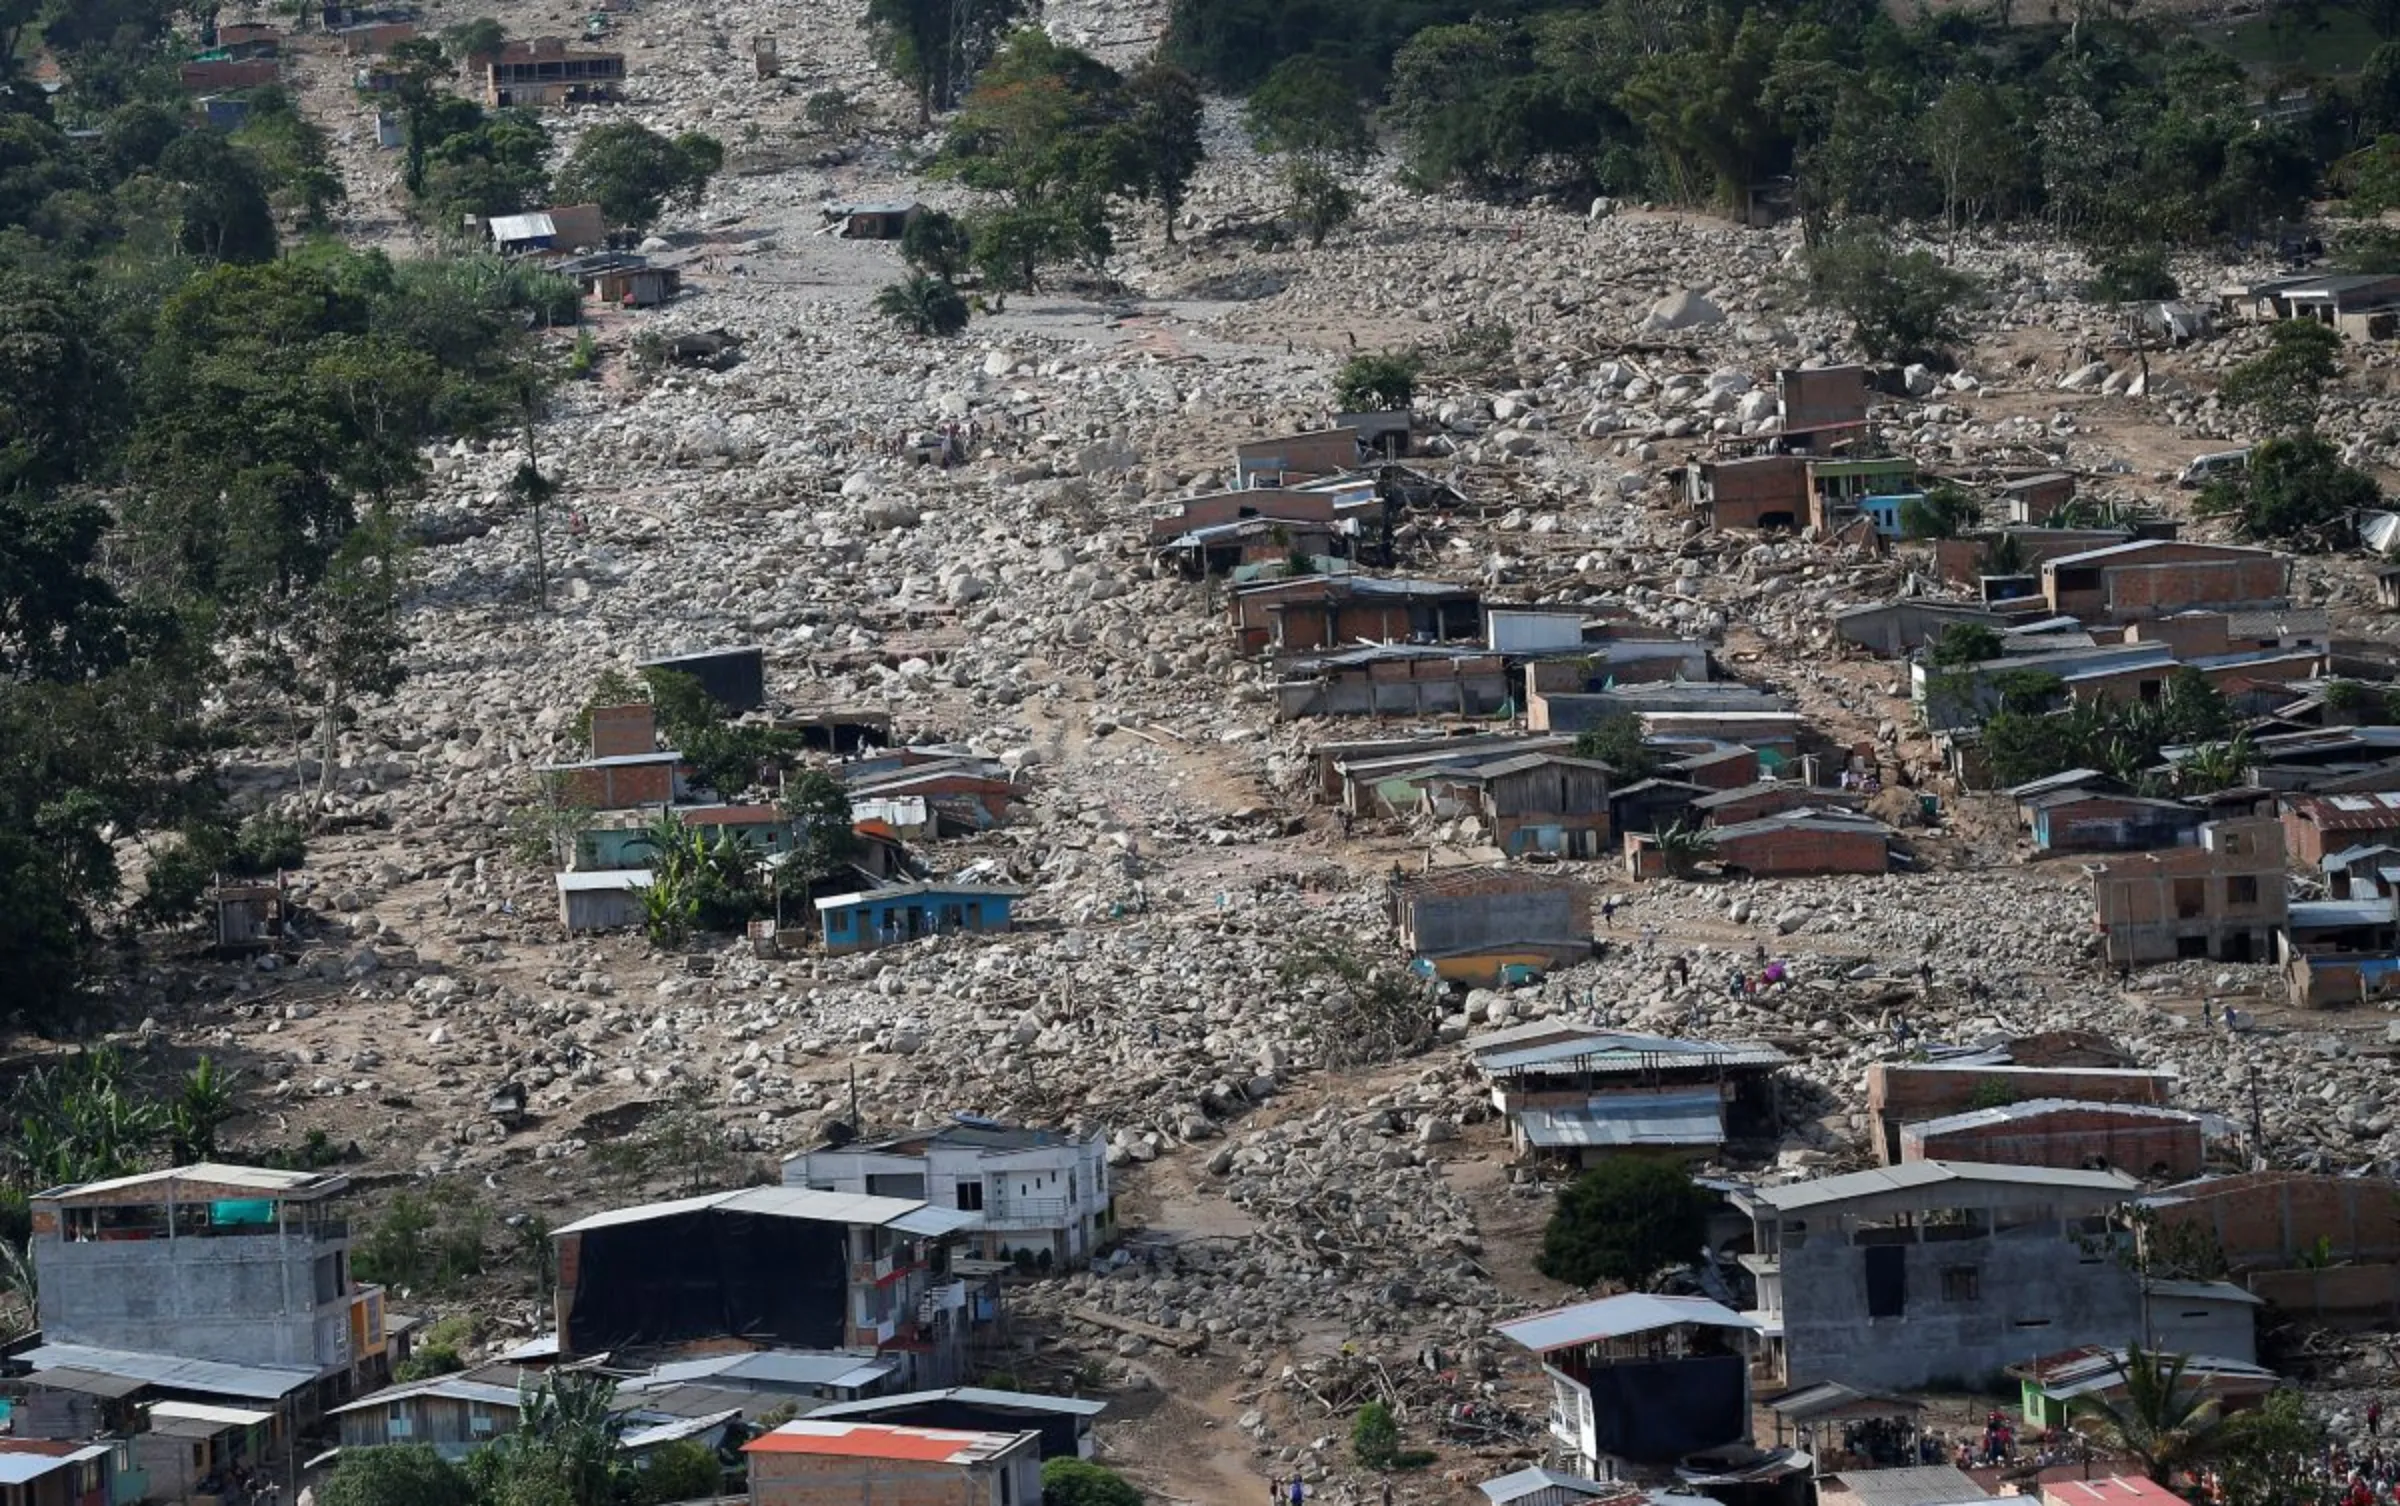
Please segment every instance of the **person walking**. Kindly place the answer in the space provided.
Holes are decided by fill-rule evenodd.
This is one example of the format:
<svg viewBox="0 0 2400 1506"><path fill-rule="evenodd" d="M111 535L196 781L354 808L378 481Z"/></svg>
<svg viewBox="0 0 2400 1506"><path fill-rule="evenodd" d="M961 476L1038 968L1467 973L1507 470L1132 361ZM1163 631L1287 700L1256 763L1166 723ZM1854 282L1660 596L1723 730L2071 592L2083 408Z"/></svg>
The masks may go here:
<svg viewBox="0 0 2400 1506"><path fill-rule="evenodd" d="M1604 898L1602 910L1604 922L1604 926L1613 929L1614 917L1617 907L1617 899L1615 895L1611 894Z"/></svg>
<svg viewBox="0 0 2400 1506"><path fill-rule="evenodd" d="M1302 1478L1295 1476L1289 1481L1288 1492L1289 1506L1304 1506L1306 1492Z"/></svg>
<svg viewBox="0 0 2400 1506"><path fill-rule="evenodd" d="M1269 1484L1270 1506L1284 1506L1283 1497L1283 1479L1278 1475L1271 1475Z"/></svg>
<svg viewBox="0 0 2400 1506"><path fill-rule="evenodd" d="M2365 1413L2368 1431L2371 1438L2378 1437L2382 1412L2380 1398L2372 1398L2368 1403Z"/></svg>

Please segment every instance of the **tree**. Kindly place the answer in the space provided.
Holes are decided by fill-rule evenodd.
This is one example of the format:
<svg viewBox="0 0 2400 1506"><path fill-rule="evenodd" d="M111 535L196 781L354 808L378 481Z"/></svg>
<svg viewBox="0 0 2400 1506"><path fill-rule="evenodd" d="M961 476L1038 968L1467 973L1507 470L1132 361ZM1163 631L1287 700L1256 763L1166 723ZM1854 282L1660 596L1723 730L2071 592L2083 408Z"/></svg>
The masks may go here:
<svg viewBox="0 0 2400 1506"><path fill-rule="evenodd" d="M1339 408L1347 412L1402 411L1411 407L1423 360L1413 352L1385 351L1353 355L1335 377L1334 401Z"/></svg>
<svg viewBox="0 0 2400 1506"><path fill-rule="evenodd" d="M640 1501L656 1506L677 1502L715 1498L723 1494L725 1470L714 1449L687 1439L665 1444L651 1451L636 1477Z"/></svg>
<svg viewBox="0 0 2400 1506"><path fill-rule="evenodd" d="M1372 131L1356 90L1331 64L1315 56L1298 56L1278 62L1250 98L1245 108L1245 124L1255 145L1264 153L1353 166L1364 161L1372 149Z"/></svg>
<svg viewBox="0 0 2400 1506"><path fill-rule="evenodd" d="M2023 172L2021 135L2003 96L1989 84L1967 77L1952 80L1922 117L1921 131L1926 154L1941 184L1943 221L1953 235L1962 223L1972 223L1989 211Z"/></svg>
<svg viewBox="0 0 2400 1506"><path fill-rule="evenodd" d="M186 253L212 261L261 262L274 259L278 242L268 198L255 161L221 135L204 131L182 135L160 157L160 176L185 190L181 243Z"/></svg>
<svg viewBox="0 0 2400 1506"><path fill-rule="evenodd" d="M2322 387L2337 374L2341 336L2329 326L2310 319L2289 319L2270 326L2268 350L2229 369L2218 391L2221 402L2246 414L2264 433L2283 437L2314 429Z"/></svg>
<svg viewBox="0 0 2400 1506"><path fill-rule="evenodd" d="M947 283L954 283L971 266L972 242L966 227L952 215L940 210L929 210L912 218L905 229L900 244L903 257L912 268Z"/></svg>
<svg viewBox="0 0 2400 1506"><path fill-rule="evenodd" d="M2209 483L2198 504L2201 512L2237 515L2244 532L2253 538L2293 542L2313 542L2324 548L2349 536L2357 513L2381 507L2382 497L2374 478L2344 462L2331 441L2311 428L2282 434L2254 447L2244 470Z"/></svg>
<svg viewBox="0 0 2400 1506"><path fill-rule="evenodd" d="M1103 1466L1073 1457L1055 1457L1044 1462L1041 1473L1044 1506L1142 1506L1142 1493L1117 1473Z"/></svg>
<svg viewBox="0 0 2400 1506"><path fill-rule="evenodd" d="M1207 155L1201 133L1205 107L1197 81L1183 70L1153 57L1137 68L1125 81L1125 94L1129 109L1122 127L1126 152L1134 168L1131 187L1136 196L1159 206L1167 244L1175 243L1176 225L1190 182Z"/></svg>
<svg viewBox="0 0 2400 1506"><path fill-rule="evenodd" d="M472 59L498 54L506 44L507 30L501 22L491 17L479 17L444 29L441 39L447 55L461 59Z"/></svg>
<svg viewBox="0 0 2400 1506"><path fill-rule="evenodd" d="M1656 835L1657 849L1669 875L1681 879L1688 879L1696 873L1700 864L1714 854L1716 837L1709 829L1678 821Z"/></svg>
<svg viewBox="0 0 2400 1506"><path fill-rule="evenodd" d="M1958 623L1947 628L1927 646L1927 663L1945 669L1964 668L2002 657L2003 641L1997 630L1976 623Z"/></svg>
<svg viewBox="0 0 2400 1506"><path fill-rule="evenodd" d="M935 111L952 108L963 95L968 81L992 58L1002 37L1028 12L1027 0L868 0L866 15L870 39L879 64L916 94L920 121L929 123Z"/></svg>
<svg viewBox="0 0 2400 1506"><path fill-rule="evenodd" d="M1816 301L1845 315L1852 321L1854 338L1870 358L1880 361L1937 358L1942 348L1965 338L1959 312L1978 286L1969 276L1943 266L1927 251L1900 252L1879 229L1850 228L1809 249L1806 265L1809 290Z"/></svg>
<svg viewBox="0 0 2400 1506"><path fill-rule="evenodd" d="M786 874L805 881L825 878L839 872L858 850L853 811L847 786L822 768L807 768L792 774L786 782L780 808L795 826L795 848L785 867Z"/></svg>
<svg viewBox="0 0 2400 1506"><path fill-rule="evenodd" d="M312 694L318 713L320 776L315 798L320 805L330 790L339 762L337 741L357 695L391 693L405 680L407 639L400 616L405 556L396 519L387 507L378 510L346 536L321 582L305 596L286 603L276 663Z"/></svg>
<svg viewBox="0 0 2400 1506"><path fill-rule="evenodd" d="M612 1506L628 1470L618 1444L624 1421L611 1410L617 1383L612 1378L593 1372L556 1370L536 1382L529 1376L520 1393L518 1427L489 1447L501 1487L530 1478L558 1483L572 1506Z"/></svg>
<svg viewBox="0 0 2400 1506"><path fill-rule="evenodd" d="M1626 783L1638 782L1654 775L1663 762L1657 753L1645 743L1639 719L1628 713L1612 713L1578 735L1574 747L1575 756L1605 763Z"/></svg>
<svg viewBox="0 0 2400 1506"><path fill-rule="evenodd" d="M1322 246L1328 234L1356 217L1357 198L1326 164L1305 157L1288 160L1285 170L1286 186L1292 198L1292 213L1314 249Z"/></svg>
<svg viewBox="0 0 2400 1506"><path fill-rule="evenodd" d="M2132 1456L2154 1482L2172 1487L2177 1473L2212 1459L2229 1439L2220 1403L2199 1383L2185 1384L2188 1355L2169 1355L2135 1346L2128 1348L2116 1366L2121 1394L2113 1397L2105 1392L2077 1398L2070 1413L2114 1451Z"/></svg>
<svg viewBox="0 0 2400 1506"><path fill-rule="evenodd" d="M969 309L964 299L947 280L916 271L901 281L884 286L873 300L873 308L916 336L951 337L963 331L969 322Z"/></svg>
<svg viewBox="0 0 2400 1506"><path fill-rule="evenodd" d="M2100 263L2091 282L2086 289L2086 296L2094 301L2116 304L2120 303L2173 300L2180 296L2180 285L2157 247L2148 247L2111 256Z"/></svg>
<svg viewBox="0 0 2400 1506"><path fill-rule="evenodd" d="M1980 515L1979 505L1963 490L1947 482L1932 487L1921 497L1912 497L1903 502L1900 511L1900 520L1904 537L1917 540L1954 538L1975 524Z"/></svg>
<svg viewBox="0 0 2400 1506"><path fill-rule="evenodd" d="M557 178L553 193L567 202L597 202L611 225L646 231L669 206L687 208L700 203L711 177L723 166L723 148L713 137L691 131L669 139L633 121L615 121L596 127L580 139Z"/></svg>
<svg viewBox="0 0 2400 1506"><path fill-rule="evenodd" d="M2324 1498L2314 1480L2315 1466L2325 1455L2326 1427L2309 1414L2302 1391L2287 1387L2274 1391L2258 1406L2235 1415L2226 1424L2226 1436L2216 1460L2225 1506L2319 1506Z"/></svg>
<svg viewBox="0 0 2400 1506"><path fill-rule="evenodd" d="M1400 1431L1389 1406L1382 1401L1372 1401L1361 1407L1354 1417L1351 1435L1353 1457L1361 1467L1373 1470L1390 1469L1399 1451Z"/></svg>
<svg viewBox="0 0 2400 1506"><path fill-rule="evenodd" d="M1581 1175L1563 1191L1545 1233L1535 1266L1547 1277L1583 1288L1604 1282L1636 1289L1666 1269L1696 1261L1705 1243L1707 1218L1715 1199L1693 1184L1679 1165L1642 1158L1613 1157Z"/></svg>
<svg viewBox="0 0 2400 1506"><path fill-rule="evenodd" d="M475 1506L475 1491L467 1474L425 1444L345 1449L333 1472L318 1488L318 1499L326 1506Z"/></svg>

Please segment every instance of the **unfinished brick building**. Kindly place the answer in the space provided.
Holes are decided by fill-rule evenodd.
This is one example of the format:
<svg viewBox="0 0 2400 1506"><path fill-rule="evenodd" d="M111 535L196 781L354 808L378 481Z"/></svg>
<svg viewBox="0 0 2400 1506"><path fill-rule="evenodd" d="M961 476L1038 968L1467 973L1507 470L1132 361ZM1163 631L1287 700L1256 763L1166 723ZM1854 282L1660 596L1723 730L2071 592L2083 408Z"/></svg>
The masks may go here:
<svg viewBox="0 0 2400 1506"><path fill-rule="evenodd" d="M2064 1099L2084 1104L2127 1104L2163 1106L2171 1101L2177 1077L2171 1071L2112 1067L2036 1067L1974 1062L1891 1062L1870 1064L1867 1079L1870 1125L1881 1161L1891 1165L1904 1160L1901 1135L1906 1126L1942 1119L1984 1106Z"/></svg>
<svg viewBox="0 0 2400 1506"><path fill-rule="evenodd" d="M2046 560L2041 567L2043 594L2050 611L2091 621L2124 622L2193 609L2265 608L2282 605L2288 598L2288 562L2268 551L2246 547L2165 540L2137 540Z"/></svg>
<svg viewBox="0 0 2400 1506"><path fill-rule="evenodd" d="M2115 1168L2148 1179L2195 1176L2203 1168L2202 1120L2195 1114L2143 1104L2108 1104L2055 1099L2039 1099L1961 1113L1903 1126L1899 1132L1901 1161L1943 1160L2095 1170Z"/></svg>
<svg viewBox="0 0 2400 1506"><path fill-rule="evenodd" d="M2105 956L2110 963L2139 965L2182 958L2248 962L2272 957L2275 934L2288 917L2284 827L2272 819L2247 818L2203 824L2199 846L2128 855L2094 869L2096 921L2105 939Z"/></svg>
<svg viewBox="0 0 2400 1506"><path fill-rule="evenodd" d="M2268 1171L2203 1180L2170 1187L2141 1201L2161 1226L2187 1229L2214 1243L2234 1281L2286 1312L2345 1326L2370 1326L2400 1320L2400 1184L2392 1180L2284 1171Z"/></svg>

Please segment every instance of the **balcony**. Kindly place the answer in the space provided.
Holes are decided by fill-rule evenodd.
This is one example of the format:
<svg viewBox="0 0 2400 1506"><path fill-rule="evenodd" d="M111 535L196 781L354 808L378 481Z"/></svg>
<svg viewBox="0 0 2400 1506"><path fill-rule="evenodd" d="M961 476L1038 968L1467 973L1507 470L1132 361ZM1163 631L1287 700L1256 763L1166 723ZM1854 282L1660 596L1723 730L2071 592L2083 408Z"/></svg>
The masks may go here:
<svg viewBox="0 0 2400 1506"><path fill-rule="evenodd" d="M1021 1197L994 1201L984 1211L984 1227L991 1230L1063 1228L1071 1222L1073 1205L1070 1200L1062 1197L1050 1198Z"/></svg>
<svg viewBox="0 0 2400 1506"><path fill-rule="evenodd" d="M895 1256L886 1255L874 1260L861 1261L855 1260L850 1263L850 1281L855 1284L880 1284L893 1278L897 1268Z"/></svg>

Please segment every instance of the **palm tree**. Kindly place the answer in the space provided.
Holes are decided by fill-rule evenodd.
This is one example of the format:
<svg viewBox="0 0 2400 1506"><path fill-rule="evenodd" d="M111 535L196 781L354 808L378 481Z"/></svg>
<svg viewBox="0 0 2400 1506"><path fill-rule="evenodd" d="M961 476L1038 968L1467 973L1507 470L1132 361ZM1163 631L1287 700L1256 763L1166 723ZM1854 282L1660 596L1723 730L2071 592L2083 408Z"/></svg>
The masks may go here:
<svg viewBox="0 0 2400 1506"><path fill-rule="evenodd" d="M1680 822L1657 834L1656 845L1670 875L1679 878L1689 878L1699 863L1714 852L1715 837L1709 831Z"/></svg>
<svg viewBox="0 0 2400 1506"><path fill-rule="evenodd" d="M2255 758L2255 750L2246 735L2230 739L2205 743L2189 749L2176 767L2175 777L2178 788L2187 793L2206 793L2234 788L2242 784Z"/></svg>
<svg viewBox="0 0 2400 1506"><path fill-rule="evenodd" d="M2175 1475L2213 1457L2229 1439L2219 1401L2198 1384L2186 1385L2183 1378L2190 1357L2136 1347L2130 1347L2117 1362L2120 1384L2098 1394L2081 1397L2072 1404L2071 1415L2086 1422L2104 1444L2137 1459L2154 1483L2171 1486Z"/></svg>
<svg viewBox="0 0 2400 1506"><path fill-rule="evenodd" d="M965 300L949 282L917 271L902 281L885 286L875 296L873 308L918 336L951 337L966 329L970 314Z"/></svg>
<svg viewBox="0 0 2400 1506"><path fill-rule="evenodd" d="M618 1447L624 1420L613 1411L615 1381L596 1372L561 1370L551 1372L540 1386L529 1382L521 1388L518 1428L501 1442L501 1469L562 1484L575 1506L607 1506L615 1497L626 1466Z"/></svg>

